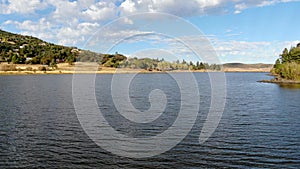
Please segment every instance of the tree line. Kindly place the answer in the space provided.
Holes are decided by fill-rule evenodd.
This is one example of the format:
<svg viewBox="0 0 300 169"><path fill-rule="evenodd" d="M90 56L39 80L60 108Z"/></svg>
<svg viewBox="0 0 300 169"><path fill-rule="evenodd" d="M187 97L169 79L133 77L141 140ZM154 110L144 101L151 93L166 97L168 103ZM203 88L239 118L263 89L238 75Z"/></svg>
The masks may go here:
<svg viewBox="0 0 300 169"><path fill-rule="evenodd" d="M213 64L209 65L209 64L197 61L196 63L192 62L193 61L188 62L184 60L180 61L179 60L175 61L166 61L163 59L159 59L143 58L139 59L135 57L133 58L129 58L125 61L123 61L120 65L121 68L141 69L149 70L150 71L154 70L158 71L162 71L181 70L203 70L207 69L212 70L221 70L221 65Z"/></svg>
<svg viewBox="0 0 300 169"><path fill-rule="evenodd" d="M296 47L292 46L289 51L286 47L280 55L280 57L276 60L273 70L272 68L272 73L279 76L281 78L282 78L290 80L300 80L300 43L298 43Z"/></svg>
<svg viewBox="0 0 300 169"><path fill-rule="evenodd" d="M180 61L166 61L162 59L140 58L142 59L134 58L128 58L125 56L116 52L115 54L101 54L86 50L81 50L74 47L69 47L58 45L52 44L31 36L27 36L15 34L0 30L0 62L5 62L15 64L40 64L55 67L57 63L67 63L72 64L77 61L80 62L98 62L101 66L105 67L124 68L152 70L162 71L177 70L202 70L206 69L213 70L221 70L221 65L213 64L209 65L209 64L197 61L196 63L190 61L188 62L184 60Z"/></svg>
<svg viewBox="0 0 300 169"><path fill-rule="evenodd" d="M221 65L213 64L209 64L197 61L196 63L192 62L188 62L184 60L180 61L179 60L175 61L167 61L162 58L163 59L142 58L138 58L136 57L130 58L116 52L115 54L97 54L93 52L89 51L84 51L78 56L77 61L84 62L96 62L103 67L121 68L138 69L144 69L150 71L160 71L183 70L217 70L217 71L221 70Z"/></svg>

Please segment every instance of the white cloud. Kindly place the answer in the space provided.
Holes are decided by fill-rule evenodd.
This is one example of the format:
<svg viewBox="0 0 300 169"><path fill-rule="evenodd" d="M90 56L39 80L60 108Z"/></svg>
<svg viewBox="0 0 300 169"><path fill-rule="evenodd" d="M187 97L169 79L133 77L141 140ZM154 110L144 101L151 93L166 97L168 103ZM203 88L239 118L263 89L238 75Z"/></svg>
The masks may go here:
<svg viewBox="0 0 300 169"><path fill-rule="evenodd" d="M25 0L10 0L6 1L2 0L0 6L1 7L0 12L1 13L5 14L18 13L24 14L29 13L33 13L37 10L39 10L44 9L47 5L48 4L44 1L40 0L29 0L31 1Z"/></svg>
<svg viewBox="0 0 300 169"><path fill-rule="evenodd" d="M20 14L20 16L24 14L33 14L37 11L52 7L50 11L47 15L43 15L35 21L34 19L30 20L20 21L8 20L1 24L1 27L8 25L16 27L20 32L29 35L36 36L42 39L56 43L57 42L64 45L75 45L77 46L85 41L102 26L112 20L120 16L124 16L142 12L163 12L185 17L190 16L206 15L225 12L238 14L249 8L268 6L280 3L292 2L297 0L190 0L186 1L180 0L106 0L99 1L91 0L79 0L75 1L63 0L0 0L0 13L5 14ZM274 51L275 48L281 50L284 45L278 42L271 43L263 42L227 41L211 38L215 47L217 52L225 59L231 56L243 56L249 58L255 56L259 57L259 55L266 56L271 59L279 54L273 55L278 51ZM118 25L118 29L114 29L106 35L103 35L105 38L112 41L121 37L127 37L136 34L148 34L149 32L144 32L134 28L126 29L129 25L134 25L134 20L124 17L123 21ZM229 29L226 36L236 36L239 34L233 34ZM185 51L181 49L177 49L179 53ZM134 38L141 40L142 36ZM193 40L191 37L189 40Z"/></svg>
<svg viewBox="0 0 300 169"><path fill-rule="evenodd" d="M283 3L296 1L300 0L228 0L190 0L186 1L178 0L127 0L123 1L117 0L105 0L101 1L89 0L79 0L75 1L63 0L24 0L1 0L1 7L0 12L5 14L18 13L33 13L37 10L44 9L50 6L54 6L55 8L54 16L58 17L78 17L81 15L87 16L94 20L99 20L115 18L120 11L123 16L139 12L162 12L174 14L180 16L203 15L205 14L227 12L231 5L234 9L233 13L239 13L248 8L256 7L260 7L272 5L279 3ZM120 6L116 6L117 2L122 4Z"/></svg>
<svg viewBox="0 0 300 169"><path fill-rule="evenodd" d="M77 24L76 20L80 19L80 10L78 6L78 2L76 1L72 2L64 0L60 1L54 0L49 0L48 3L55 7L55 11L49 15L49 19L53 21L54 22L60 22L63 24L69 24L67 25Z"/></svg>
<svg viewBox="0 0 300 169"><path fill-rule="evenodd" d="M100 25L97 23L86 22L80 23L75 26L70 26L58 27L54 24L50 22L45 18L42 18L36 22L30 20L26 20L22 22L20 22L9 20L3 23L5 25L15 25L17 29L21 30L20 34L21 33L25 35L29 35L37 37L44 40L52 41L56 41L56 43L63 45L77 45L80 43L84 43L91 35L92 34L99 29Z"/></svg>
<svg viewBox="0 0 300 169"><path fill-rule="evenodd" d="M239 10L237 10L233 13L236 14L240 14L242 12Z"/></svg>
<svg viewBox="0 0 300 169"><path fill-rule="evenodd" d="M58 30L57 39L59 39L58 43L64 45L77 45L81 43L84 43L92 34L94 32L98 30L100 26L98 23L93 23L85 22L77 25L77 27L62 27L62 28Z"/></svg>
<svg viewBox="0 0 300 169"><path fill-rule="evenodd" d="M235 9L234 13L237 14L241 13L244 10L250 8L257 7L261 7L268 6L280 3L295 2L300 0L250 0L244 1L240 0L236 0L236 3L234 7ZM234 3L234 0L233 1Z"/></svg>
<svg viewBox="0 0 300 169"><path fill-rule="evenodd" d="M189 58L200 59L208 63L211 59L206 56L212 56L215 51L221 63L235 62L250 63L259 63L257 62L266 63L274 63L279 56L282 52L284 48L288 48L288 50L291 46L295 46L300 42L298 41L259 41L255 42L241 41L220 39L214 36L187 36L179 38L181 41L194 47L198 47L199 57L194 54L189 48L176 39L165 39L161 37L157 37L156 40L157 46L166 46L162 49L169 51L174 54L183 58L186 58L187 55ZM209 62L212 63L217 63L215 62Z"/></svg>
<svg viewBox="0 0 300 169"><path fill-rule="evenodd" d="M52 31L53 26L46 18L42 18L35 22L34 22L30 20L26 20L22 22L20 22L9 20L8 20L2 24L5 25L14 25L17 29L21 30L21 32L22 34L34 36L40 38L44 40L46 39L51 40L49 39L54 40L55 36L55 35Z"/></svg>
<svg viewBox="0 0 300 169"><path fill-rule="evenodd" d="M186 1L180 0L126 0L120 5L120 10L122 15L127 15L135 13L144 12L161 12L168 13L183 17L187 16L202 15L212 14L219 13L217 14L226 13L231 13L230 9L231 7L234 9L233 13L238 14L242 12L243 10L254 7L261 7L273 5L279 3L284 3L288 2L299 1L300 0L190 0Z"/></svg>
<svg viewBox="0 0 300 169"><path fill-rule="evenodd" d="M115 18L117 15L117 8L115 4L111 2L99 2L95 4L88 7L88 9L82 12L83 17L84 16L88 19L102 21L109 20Z"/></svg>
<svg viewBox="0 0 300 169"><path fill-rule="evenodd" d="M121 10L126 14L127 13L133 13L137 11L136 4L136 3L131 0L127 0L123 2L120 6Z"/></svg>
<svg viewBox="0 0 300 169"><path fill-rule="evenodd" d="M147 12L161 12L173 14L179 16L189 16L203 14L211 8L221 5L223 3L222 0L191 0L187 1L177 0L126 0L121 4L120 9L122 15L126 15L134 13Z"/></svg>
<svg viewBox="0 0 300 169"><path fill-rule="evenodd" d="M132 25L133 23L134 22L130 19L126 17L122 20L124 20L124 24L127 24Z"/></svg>
<svg viewBox="0 0 300 169"><path fill-rule="evenodd" d="M275 41L267 42L263 41L259 42L254 42L227 40L214 39L213 38L212 43L218 55L223 62L234 62L232 61L238 62L255 63L259 62L270 63L274 63L275 61L279 56L284 48L290 48L291 46L295 46L300 41Z"/></svg>

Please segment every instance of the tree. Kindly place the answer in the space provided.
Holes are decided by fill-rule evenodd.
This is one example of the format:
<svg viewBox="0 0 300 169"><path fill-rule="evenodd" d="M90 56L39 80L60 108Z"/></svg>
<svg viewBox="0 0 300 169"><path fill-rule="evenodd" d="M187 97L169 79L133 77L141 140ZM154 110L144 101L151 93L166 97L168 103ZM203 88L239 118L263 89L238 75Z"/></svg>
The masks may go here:
<svg viewBox="0 0 300 169"><path fill-rule="evenodd" d="M66 62L70 65L74 65L73 64L76 60L77 59L73 56L71 55L67 58Z"/></svg>
<svg viewBox="0 0 300 169"><path fill-rule="evenodd" d="M280 56L281 56L282 63L288 62L289 60L289 52L287 48L285 48Z"/></svg>
<svg viewBox="0 0 300 169"><path fill-rule="evenodd" d="M287 48L285 48L280 56L280 58L276 60L274 67L271 72L277 75L282 78L290 80L300 80L300 42L299 44L298 42L297 47L291 47L289 51Z"/></svg>
<svg viewBox="0 0 300 169"><path fill-rule="evenodd" d="M274 68L278 68L281 64L281 63L280 59L277 59L275 63Z"/></svg>
<svg viewBox="0 0 300 169"><path fill-rule="evenodd" d="M17 56L16 54L13 54L11 61L14 65L15 64L18 63Z"/></svg>
<svg viewBox="0 0 300 169"><path fill-rule="evenodd" d="M52 67L52 70L57 69L57 65L55 59L52 59L51 63L50 64L51 69Z"/></svg>
<svg viewBox="0 0 300 169"><path fill-rule="evenodd" d="M52 59L49 57L43 57L40 62L42 63L40 64L46 65L50 65Z"/></svg>
<svg viewBox="0 0 300 169"><path fill-rule="evenodd" d="M300 63L300 47L293 47L289 52L290 60Z"/></svg>
<svg viewBox="0 0 300 169"><path fill-rule="evenodd" d="M199 70L205 69L205 65L201 62L198 68L199 69L201 69Z"/></svg>

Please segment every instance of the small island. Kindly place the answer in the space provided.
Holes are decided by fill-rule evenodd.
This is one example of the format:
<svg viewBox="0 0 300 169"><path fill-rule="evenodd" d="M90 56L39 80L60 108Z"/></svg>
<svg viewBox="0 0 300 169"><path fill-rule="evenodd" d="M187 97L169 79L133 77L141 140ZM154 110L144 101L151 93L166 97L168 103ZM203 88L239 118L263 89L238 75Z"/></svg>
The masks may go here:
<svg viewBox="0 0 300 169"><path fill-rule="evenodd" d="M280 58L276 60L276 62L273 67L270 74L276 77L270 80L263 80L259 82L286 84L300 84L300 43L298 43L296 47L291 47L289 51L286 47L280 56Z"/></svg>

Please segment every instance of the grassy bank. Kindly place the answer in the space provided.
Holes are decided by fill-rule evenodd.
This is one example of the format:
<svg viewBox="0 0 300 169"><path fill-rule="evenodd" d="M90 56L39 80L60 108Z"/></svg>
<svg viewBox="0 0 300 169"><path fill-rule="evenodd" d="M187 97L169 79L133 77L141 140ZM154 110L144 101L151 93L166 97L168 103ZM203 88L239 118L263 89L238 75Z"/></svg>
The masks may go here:
<svg viewBox="0 0 300 169"><path fill-rule="evenodd" d="M299 64L295 62L287 62L287 63L275 65L276 66L272 69L271 73L279 78L285 79L288 80L300 81L300 64Z"/></svg>
<svg viewBox="0 0 300 169"><path fill-rule="evenodd" d="M76 73L83 74L89 74L93 73L102 74L125 73L155 73L172 72L176 73L177 72L216 72L211 70L181 70L161 71L153 70L151 71L143 69L120 68L120 69L108 67L101 67L96 63L77 62L72 65L67 63L63 63L57 64L54 68L46 65L36 65L18 64L14 64L0 63L0 74L5 75L5 74L10 75L15 75L38 74L72 74ZM223 71L226 72L269 72L271 68L267 67L259 68L255 67L224 67Z"/></svg>

